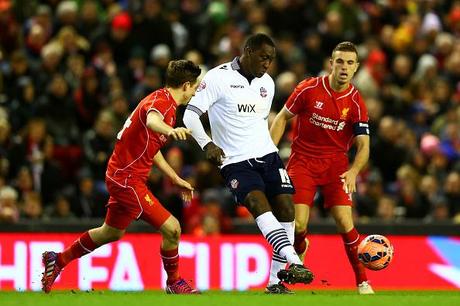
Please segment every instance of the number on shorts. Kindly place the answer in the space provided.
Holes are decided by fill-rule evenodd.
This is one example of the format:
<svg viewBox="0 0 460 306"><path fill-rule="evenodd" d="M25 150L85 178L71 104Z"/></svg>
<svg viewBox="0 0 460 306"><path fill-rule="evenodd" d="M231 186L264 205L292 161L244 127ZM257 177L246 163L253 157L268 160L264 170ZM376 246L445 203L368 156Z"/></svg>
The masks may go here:
<svg viewBox="0 0 460 306"><path fill-rule="evenodd" d="M281 168L279 168L280 177L282 182L282 183L287 184L291 184L289 175L288 174L286 170L287 169Z"/></svg>
<svg viewBox="0 0 460 306"><path fill-rule="evenodd" d="M128 117L125 122L122 129L117 133L117 139L120 140L125 129L129 127L130 126L132 122L130 118L131 117Z"/></svg>

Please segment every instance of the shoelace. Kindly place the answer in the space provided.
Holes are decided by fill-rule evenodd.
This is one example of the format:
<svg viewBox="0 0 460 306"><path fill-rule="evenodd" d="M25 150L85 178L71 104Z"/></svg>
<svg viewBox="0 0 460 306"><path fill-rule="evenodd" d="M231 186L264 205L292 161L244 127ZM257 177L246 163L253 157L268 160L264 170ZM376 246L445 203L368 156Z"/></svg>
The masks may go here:
<svg viewBox="0 0 460 306"><path fill-rule="evenodd" d="M193 288L183 279L182 279L177 283L176 284L176 285L182 292L187 291L193 291Z"/></svg>

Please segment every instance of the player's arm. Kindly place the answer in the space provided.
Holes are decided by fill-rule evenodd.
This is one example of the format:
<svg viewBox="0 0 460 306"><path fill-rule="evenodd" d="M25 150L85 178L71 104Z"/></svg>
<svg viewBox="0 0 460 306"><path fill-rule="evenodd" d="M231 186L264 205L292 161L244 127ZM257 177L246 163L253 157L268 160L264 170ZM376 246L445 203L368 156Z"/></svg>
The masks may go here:
<svg viewBox="0 0 460 306"><path fill-rule="evenodd" d="M370 139L369 135L364 134L360 134L355 137L355 143L357 147L357 152L354 160L349 170L345 172L340 176L343 181L343 187L346 193L351 193L356 191L356 178L360 171L366 164L369 158L369 153Z"/></svg>
<svg viewBox="0 0 460 306"><path fill-rule="evenodd" d="M207 159L218 165L221 165L224 158L225 158L225 154L223 150L215 144L205 131L200 118L200 114L194 110L193 106L189 105L186 110L184 114L183 121L186 127L191 131L192 135L197 142L204 151Z"/></svg>
<svg viewBox="0 0 460 306"><path fill-rule="evenodd" d="M172 136L176 140L186 140L187 134L191 134L190 130L182 127L173 128L165 123L163 120L163 116L159 113L155 111L150 111L147 115L147 119L146 124L148 128L157 133L164 134L168 136Z"/></svg>
<svg viewBox="0 0 460 306"><path fill-rule="evenodd" d="M164 157L160 150L159 150L155 156L154 156L153 160L157 167L167 176L171 179L173 183L179 186L187 189L191 191L195 190L194 189L188 182L179 177L179 176L174 170L167 162Z"/></svg>
<svg viewBox="0 0 460 306"><path fill-rule="evenodd" d="M213 141L207 134L200 119L200 118L203 113L196 106L188 105L184 113L183 120L185 126L190 130L193 137L195 139L202 149L209 143Z"/></svg>
<svg viewBox="0 0 460 306"><path fill-rule="evenodd" d="M294 117L294 114L293 114L286 109L286 107L283 107L281 111L277 114L270 128L270 134L273 141L276 146L278 146L279 142L283 135L285 131L286 125L288 120Z"/></svg>

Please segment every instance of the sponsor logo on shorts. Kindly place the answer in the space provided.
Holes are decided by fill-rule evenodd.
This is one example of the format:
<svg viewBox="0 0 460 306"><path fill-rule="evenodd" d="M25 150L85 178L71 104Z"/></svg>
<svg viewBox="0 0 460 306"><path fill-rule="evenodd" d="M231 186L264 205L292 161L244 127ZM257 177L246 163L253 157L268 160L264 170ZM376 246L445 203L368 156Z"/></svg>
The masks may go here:
<svg viewBox="0 0 460 306"><path fill-rule="evenodd" d="M233 189L237 189L239 185L239 181L236 179L232 179L230 183L231 188Z"/></svg>

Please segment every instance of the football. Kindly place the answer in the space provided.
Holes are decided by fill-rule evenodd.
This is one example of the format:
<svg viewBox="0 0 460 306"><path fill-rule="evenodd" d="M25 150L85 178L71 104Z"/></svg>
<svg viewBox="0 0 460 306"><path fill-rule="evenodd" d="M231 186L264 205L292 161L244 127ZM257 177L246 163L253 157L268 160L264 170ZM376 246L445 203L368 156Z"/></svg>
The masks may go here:
<svg viewBox="0 0 460 306"><path fill-rule="evenodd" d="M385 236L375 234L368 236L362 240L358 247L358 257L365 267L371 270L380 270L386 268L390 263L393 257L394 252L393 247L390 242Z"/></svg>

